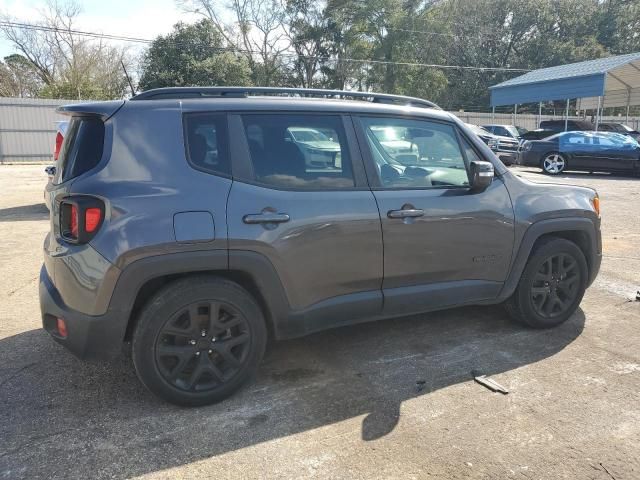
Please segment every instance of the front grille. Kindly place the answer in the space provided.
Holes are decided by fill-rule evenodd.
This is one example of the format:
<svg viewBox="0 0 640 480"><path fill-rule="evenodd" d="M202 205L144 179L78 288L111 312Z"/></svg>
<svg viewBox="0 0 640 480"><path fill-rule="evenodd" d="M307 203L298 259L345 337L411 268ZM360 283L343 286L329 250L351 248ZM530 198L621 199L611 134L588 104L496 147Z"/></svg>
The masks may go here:
<svg viewBox="0 0 640 480"><path fill-rule="evenodd" d="M500 142L498 146L499 150L505 150L510 151L517 152L518 150L519 145L516 143L506 143Z"/></svg>

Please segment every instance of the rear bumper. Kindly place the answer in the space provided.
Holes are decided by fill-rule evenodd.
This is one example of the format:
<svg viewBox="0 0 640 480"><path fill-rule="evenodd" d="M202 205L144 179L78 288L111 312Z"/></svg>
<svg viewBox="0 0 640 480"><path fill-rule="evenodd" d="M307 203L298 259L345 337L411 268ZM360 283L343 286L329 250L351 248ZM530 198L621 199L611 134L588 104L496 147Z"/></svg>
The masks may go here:
<svg viewBox="0 0 640 480"><path fill-rule="evenodd" d="M108 312L104 315L98 316L92 316L74 310L65 305L43 266L40 273L39 294L42 317L43 327L52 337L55 341L65 346L77 356L83 359L106 359L114 357L121 353L123 339L120 319L116 318L113 313ZM63 338L58 332L57 325L57 318L63 318L67 327L67 336Z"/></svg>

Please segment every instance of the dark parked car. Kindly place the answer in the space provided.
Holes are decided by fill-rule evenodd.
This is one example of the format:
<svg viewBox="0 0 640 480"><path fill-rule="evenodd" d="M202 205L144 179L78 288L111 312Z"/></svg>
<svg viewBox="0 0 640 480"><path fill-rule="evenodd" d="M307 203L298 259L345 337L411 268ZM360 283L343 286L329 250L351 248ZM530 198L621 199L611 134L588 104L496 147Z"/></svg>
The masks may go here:
<svg viewBox="0 0 640 480"><path fill-rule="evenodd" d="M546 173L554 175L569 170L605 171L640 174L640 145L631 137L615 133L599 132L563 132L539 141L527 141L522 146L518 161L520 165L540 167Z"/></svg>
<svg viewBox="0 0 640 480"><path fill-rule="evenodd" d="M511 138L516 140L520 139L522 135L526 134L528 130L521 127L516 126L512 125L501 125L491 124L489 125L483 125L482 127L491 133L499 136Z"/></svg>
<svg viewBox="0 0 640 480"><path fill-rule="evenodd" d="M472 131L482 140L483 140L502 162L507 166L512 165L516 162L519 145L519 141L512 138L493 134L484 128L473 124L466 124L468 128Z"/></svg>
<svg viewBox="0 0 640 480"><path fill-rule="evenodd" d="M584 120L568 120L566 123L565 120L545 120L540 122L539 127L540 129L554 131L558 132L565 131L565 123L566 125L566 131L585 131L594 130L594 124L588 121Z"/></svg>
<svg viewBox="0 0 640 480"><path fill-rule="evenodd" d="M460 120L425 100L370 93L248 87L163 88L142 93L129 100L68 105L58 110L71 118L68 133L52 183L46 188L52 205L39 286L43 326L55 340L82 358L103 358L121 354L123 345L130 345L136 373L149 390L172 403L199 406L229 397L257 371L268 337L282 340L329 328L464 305L504 304L515 320L534 328L554 327L570 318L599 271L601 256L599 201L595 190L582 187L527 183L511 173ZM317 130L340 147L340 164L310 166L299 142L291 140L290 131ZM412 147L407 151L378 138L380 130L394 128Z"/></svg>
<svg viewBox="0 0 640 480"><path fill-rule="evenodd" d="M591 122L580 120L567 120L565 129L565 120L546 120L541 122L540 121L539 129L529 131L521 135L521 140L539 140L547 138L557 133L568 131L591 131L595 130L595 126Z"/></svg>
<svg viewBox="0 0 640 480"><path fill-rule="evenodd" d="M639 141L640 139L640 133L627 125L621 123L605 122L599 124L598 130L605 132L611 132L618 133L632 137L634 140Z"/></svg>

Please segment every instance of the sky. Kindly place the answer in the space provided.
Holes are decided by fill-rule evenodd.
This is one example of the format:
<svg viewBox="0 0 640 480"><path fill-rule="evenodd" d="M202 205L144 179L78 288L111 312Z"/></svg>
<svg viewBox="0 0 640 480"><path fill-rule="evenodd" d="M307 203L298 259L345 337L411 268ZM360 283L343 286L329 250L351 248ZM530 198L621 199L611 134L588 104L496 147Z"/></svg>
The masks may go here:
<svg viewBox="0 0 640 480"><path fill-rule="evenodd" d="M153 38L158 35L168 33L174 24L180 21L191 22L196 18L192 15L186 14L177 7L174 0L79 0L83 10L77 21L75 29L108 34L128 36L142 38ZM38 17L38 10L45 8L46 0L0 0L0 13L7 14L25 23L34 22ZM0 58L15 52L12 46L4 37L0 36ZM136 48L140 48L140 44L129 44Z"/></svg>

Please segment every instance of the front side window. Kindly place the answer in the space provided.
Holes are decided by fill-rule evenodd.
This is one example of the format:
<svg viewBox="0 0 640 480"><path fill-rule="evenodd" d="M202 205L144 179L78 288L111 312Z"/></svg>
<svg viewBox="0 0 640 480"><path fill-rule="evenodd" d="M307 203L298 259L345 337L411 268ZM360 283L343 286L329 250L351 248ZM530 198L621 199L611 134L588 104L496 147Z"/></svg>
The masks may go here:
<svg viewBox="0 0 640 480"><path fill-rule="evenodd" d="M193 167L214 174L231 175L231 165L227 146L226 121L224 114L208 114L190 114L185 116L185 138L188 160Z"/></svg>
<svg viewBox="0 0 640 480"><path fill-rule="evenodd" d="M436 122L407 119L362 117L361 121L370 151L382 186L386 188L415 188L444 186L461 187L470 185L464 158L453 126Z"/></svg>
<svg viewBox="0 0 640 480"><path fill-rule="evenodd" d="M287 189L298 189L307 190L352 188L355 184L342 121L339 116L312 115L271 115L251 114L242 116L254 172L254 180L259 183Z"/></svg>

